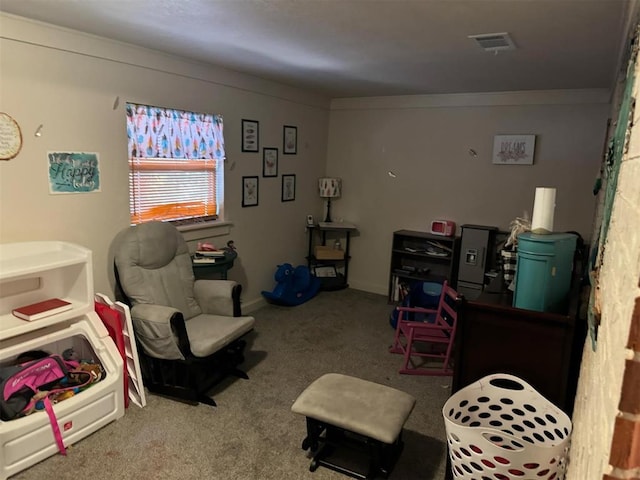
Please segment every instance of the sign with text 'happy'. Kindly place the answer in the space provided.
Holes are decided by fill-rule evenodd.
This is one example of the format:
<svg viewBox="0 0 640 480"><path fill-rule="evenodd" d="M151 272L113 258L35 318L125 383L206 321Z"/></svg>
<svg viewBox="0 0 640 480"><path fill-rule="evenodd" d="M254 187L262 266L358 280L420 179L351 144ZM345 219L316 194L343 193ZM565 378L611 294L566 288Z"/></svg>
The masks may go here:
<svg viewBox="0 0 640 480"><path fill-rule="evenodd" d="M100 191L100 182L99 161L97 153L73 152L48 152L49 170L49 179L50 193L56 194L63 193L83 193Z"/></svg>

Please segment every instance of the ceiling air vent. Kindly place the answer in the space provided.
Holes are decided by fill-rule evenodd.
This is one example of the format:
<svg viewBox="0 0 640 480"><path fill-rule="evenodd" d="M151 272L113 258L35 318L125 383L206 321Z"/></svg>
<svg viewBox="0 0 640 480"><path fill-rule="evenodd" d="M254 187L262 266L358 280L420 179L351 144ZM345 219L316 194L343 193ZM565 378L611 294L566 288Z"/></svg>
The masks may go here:
<svg viewBox="0 0 640 480"><path fill-rule="evenodd" d="M501 33L497 33L473 35L467 36L476 42L480 47L486 51L495 52L505 50L514 50L516 47L513 41L510 37L508 33L505 32Z"/></svg>

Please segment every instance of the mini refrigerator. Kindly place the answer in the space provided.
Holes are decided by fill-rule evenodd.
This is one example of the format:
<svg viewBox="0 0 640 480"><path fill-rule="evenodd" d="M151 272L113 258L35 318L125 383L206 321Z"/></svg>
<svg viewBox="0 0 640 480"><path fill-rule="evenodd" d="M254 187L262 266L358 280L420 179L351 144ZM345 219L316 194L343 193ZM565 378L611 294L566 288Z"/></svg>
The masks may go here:
<svg viewBox="0 0 640 480"><path fill-rule="evenodd" d="M570 290L577 236L569 233L536 234L529 232L518 235L517 264L515 279L515 289L513 299L513 307L544 312L563 313L567 308L567 298Z"/></svg>
<svg viewBox="0 0 640 480"><path fill-rule="evenodd" d="M461 240L460 258L458 268L458 278L456 290L468 300L474 300L478 298L484 289L486 281L485 275L490 268L496 263L492 260L495 255L495 238L498 231L497 227L465 224L461 226L462 231Z"/></svg>

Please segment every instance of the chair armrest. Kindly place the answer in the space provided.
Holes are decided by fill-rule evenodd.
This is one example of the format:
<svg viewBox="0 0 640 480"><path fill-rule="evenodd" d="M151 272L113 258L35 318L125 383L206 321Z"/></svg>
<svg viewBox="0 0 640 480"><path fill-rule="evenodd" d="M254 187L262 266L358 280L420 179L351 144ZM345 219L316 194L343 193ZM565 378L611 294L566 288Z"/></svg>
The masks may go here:
<svg viewBox="0 0 640 480"><path fill-rule="evenodd" d="M402 327L406 327L423 330L446 331L452 331L455 329L451 326L432 323L421 322L415 321L402 321Z"/></svg>
<svg viewBox="0 0 640 480"><path fill-rule="evenodd" d="M240 296L241 286L234 281L226 280L209 280L201 279L194 282L194 295L196 300L204 313L228 316L240 316Z"/></svg>
<svg viewBox="0 0 640 480"><path fill-rule="evenodd" d="M190 348L183 316L181 312L172 307L152 304L136 304L131 309L131 315L137 340L149 356L156 358L172 360L183 359L190 353Z"/></svg>
<svg viewBox="0 0 640 480"><path fill-rule="evenodd" d="M395 309L400 312L404 312L425 313L436 313L438 309L431 309L420 307L403 307L399 306Z"/></svg>

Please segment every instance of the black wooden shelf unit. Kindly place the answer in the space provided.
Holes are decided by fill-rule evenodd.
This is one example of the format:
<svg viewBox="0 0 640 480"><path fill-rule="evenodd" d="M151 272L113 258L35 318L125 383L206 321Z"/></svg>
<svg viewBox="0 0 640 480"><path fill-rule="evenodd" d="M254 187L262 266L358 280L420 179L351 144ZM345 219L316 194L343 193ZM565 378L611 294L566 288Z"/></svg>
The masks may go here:
<svg viewBox="0 0 640 480"><path fill-rule="evenodd" d="M446 280L455 288L458 266L460 242L460 237L446 237L418 231L406 230L398 230L393 233L388 298L390 303L401 303L404 294L412 282L419 281L431 281L441 283Z"/></svg>
<svg viewBox="0 0 640 480"><path fill-rule="evenodd" d="M356 231L355 225L336 222L329 222L316 225L307 225L308 235L308 249L307 262L312 274L319 278L321 282L321 290L340 290L348 287L348 276L350 256L350 242L351 234ZM329 255L325 258L319 257L317 247L329 249ZM339 247L335 248L329 244L339 242ZM340 257L332 257L330 253L337 253Z"/></svg>

